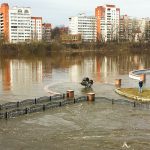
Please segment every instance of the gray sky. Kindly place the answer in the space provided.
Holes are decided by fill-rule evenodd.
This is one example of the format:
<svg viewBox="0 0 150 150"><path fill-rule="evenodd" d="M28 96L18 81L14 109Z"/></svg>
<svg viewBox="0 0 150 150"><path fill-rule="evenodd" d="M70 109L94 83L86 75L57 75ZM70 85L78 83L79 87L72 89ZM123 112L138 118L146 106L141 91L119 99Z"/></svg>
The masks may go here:
<svg viewBox="0 0 150 150"><path fill-rule="evenodd" d="M99 6L106 4L114 4L121 9L121 14L128 14L129 16L138 17L150 17L150 0L0 0L0 3L5 3L3 2L9 3L10 7L15 6L31 7L32 11L32 16L39 16L43 17L43 22L52 23L53 26L63 25L67 26L68 24L68 19L70 16L74 16L78 14L79 13L85 13L88 15L94 15L95 13L95 9L98 5Z"/></svg>

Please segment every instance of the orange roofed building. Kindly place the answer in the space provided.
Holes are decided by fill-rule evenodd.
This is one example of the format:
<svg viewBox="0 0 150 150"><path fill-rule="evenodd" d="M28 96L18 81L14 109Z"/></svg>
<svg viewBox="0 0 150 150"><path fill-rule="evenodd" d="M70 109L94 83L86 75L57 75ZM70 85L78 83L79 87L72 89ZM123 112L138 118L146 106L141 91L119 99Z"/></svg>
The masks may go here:
<svg viewBox="0 0 150 150"><path fill-rule="evenodd" d="M97 18L97 40L100 41L104 42L108 41L115 40L118 38L119 38L119 26L120 12L120 8L116 8L116 6L114 5L106 5L102 6L98 6L95 10L95 15Z"/></svg>
<svg viewBox="0 0 150 150"><path fill-rule="evenodd" d="M31 39L34 41L41 41L42 39L42 17L31 17Z"/></svg>
<svg viewBox="0 0 150 150"><path fill-rule="evenodd" d="M42 17L31 17L31 8L29 7L17 7L17 6L10 8L9 7L8 3L4 3L0 5L0 39L4 39L5 42L15 43L24 42L30 42L31 40L35 40L39 41L42 40Z"/></svg>
<svg viewBox="0 0 150 150"><path fill-rule="evenodd" d="M2 17L1 18L1 34L3 35L3 39L7 42L9 41L9 7L8 3L4 3L0 5L0 13Z"/></svg>

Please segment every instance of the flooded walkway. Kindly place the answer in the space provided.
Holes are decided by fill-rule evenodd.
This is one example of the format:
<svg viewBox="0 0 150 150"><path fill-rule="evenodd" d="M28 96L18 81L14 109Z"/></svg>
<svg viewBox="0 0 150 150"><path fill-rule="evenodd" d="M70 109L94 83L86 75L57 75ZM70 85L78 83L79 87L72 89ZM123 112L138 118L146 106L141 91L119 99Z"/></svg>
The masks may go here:
<svg viewBox="0 0 150 150"><path fill-rule="evenodd" d="M122 87L129 87L138 88L138 82L129 78L128 73L132 70L136 69L137 71L142 65L146 68L150 68L150 57L145 55L141 56L129 54L126 56L101 56L97 54L85 54L67 55L63 55L53 55L49 58L30 60L17 59L13 58L0 60L0 104L8 102L14 102L38 98L44 96L50 96L51 93L65 93L69 89L74 90L75 97L81 95L85 95L89 92L94 92L96 97L102 97L96 99L95 103L90 103L84 102L48 110L44 112L39 112L15 118L16 119L0 120L0 149L9 150L23 149L32 150L50 150L48 149L57 150L92 150L90 149L115 150L121 149L138 150L149 149L150 145L150 111L147 107L142 107L140 106L134 107L133 103L126 103L127 101L120 103L113 103L105 98L117 100L119 99L126 100L126 98L122 97L115 93L114 88L115 79L122 79ZM94 80L94 83L91 89L86 89L80 85L82 78L87 76ZM144 87L150 87L150 76L147 74Z"/></svg>
<svg viewBox="0 0 150 150"><path fill-rule="evenodd" d="M135 108L128 105L114 104L113 106L110 102L96 100L96 103L80 103L75 105L71 105L57 109L49 110L44 113L32 114L15 119L10 120L6 121L0 121L1 127L0 131L0 135L1 143L0 142L1 149L8 149L12 150L21 149L33 149L31 150L43 149L47 150L52 149L60 149L64 150L68 149L75 150L81 150L101 149L105 150L114 149L124 149L123 147L124 143L127 143L131 150L134 149L140 150L141 149L149 149L150 145L150 137L149 133L150 127L150 114L149 116L150 111L146 109Z"/></svg>

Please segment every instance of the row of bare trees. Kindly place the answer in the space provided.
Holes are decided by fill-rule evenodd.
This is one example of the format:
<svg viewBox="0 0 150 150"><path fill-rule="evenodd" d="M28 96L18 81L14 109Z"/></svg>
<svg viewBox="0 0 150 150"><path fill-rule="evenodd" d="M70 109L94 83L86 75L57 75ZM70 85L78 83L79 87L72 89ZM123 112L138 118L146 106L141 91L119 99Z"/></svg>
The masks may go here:
<svg viewBox="0 0 150 150"><path fill-rule="evenodd" d="M106 42L106 37L107 36L109 35L109 39L108 37L107 40L115 41L120 42L120 41L125 42L125 41L136 42L149 42L150 40L150 20L148 19L140 19L122 18L124 19L120 19L120 24L112 23L111 22L108 26L106 23L107 27L107 35L103 34L102 32L100 35L100 42Z"/></svg>

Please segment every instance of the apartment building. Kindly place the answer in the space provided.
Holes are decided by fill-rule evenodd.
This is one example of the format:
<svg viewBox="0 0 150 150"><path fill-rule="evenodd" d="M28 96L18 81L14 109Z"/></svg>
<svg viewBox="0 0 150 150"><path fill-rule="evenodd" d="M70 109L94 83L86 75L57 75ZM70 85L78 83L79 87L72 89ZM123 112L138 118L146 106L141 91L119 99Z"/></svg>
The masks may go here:
<svg viewBox="0 0 150 150"><path fill-rule="evenodd" d="M96 21L96 17L94 16L87 16L84 14L79 14L78 16L70 17L69 20L69 34L81 34L82 38L83 41L86 42L96 42L96 26L97 22Z"/></svg>
<svg viewBox="0 0 150 150"><path fill-rule="evenodd" d="M150 33L149 18L133 18L126 15L122 15L121 17L120 15L120 33L119 31L120 36L119 36L121 41L131 41L135 42L144 41L148 41Z"/></svg>
<svg viewBox="0 0 150 150"><path fill-rule="evenodd" d="M121 15L120 18L120 27L119 31L120 29L119 34L119 39L122 41L131 41L132 39L132 19L127 15Z"/></svg>
<svg viewBox="0 0 150 150"><path fill-rule="evenodd" d="M9 8L9 6L7 3L3 3L0 7L0 38L5 40L7 42L13 43L26 42L30 42L31 40L35 40L39 41L42 40L42 17L31 17L31 8L29 7L20 7L14 6L16 7Z"/></svg>
<svg viewBox="0 0 150 150"><path fill-rule="evenodd" d="M51 40L51 27L52 27L50 23L43 23L42 26L42 40L49 43Z"/></svg>
<svg viewBox="0 0 150 150"><path fill-rule="evenodd" d="M133 35L132 33L133 37L135 37L134 41L135 39L135 42L144 41L145 39L145 28L146 22L145 18L139 18L141 19L134 18L133 21Z"/></svg>
<svg viewBox="0 0 150 150"><path fill-rule="evenodd" d="M3 15L4 14L0 13L0 39L3 39L4 34L3 31Z"/></svg>
<svg viewBox="0 0 150 150"><path fill-rule="evenodd" d="M1 32L0 30L1 34L1 38L5 40L7 43L9 40L9 5L6 3L4 3L0 5L0 22L1 26L0 24Z"/></svg>
<svg viewBox="0 0 150 150"><path fill-rule="evenodd" d="M145 39L146 41L150 41L150 18L146 18L145 29Z"/></svg>
<svg viewBox="0 0 150 150"><path fill-rule="evenodd" d="M97 40L100 41L104 42L109 41L115 40L119 39L119 24L120 12L120 8L118 8L114 5L106 5L102 6L98 6L95 10L95 15L97 19Z"/></svg>
<svg viewBox="0 0 150 150"><path fill-rule="evenodd" d="M31 17L31 40L36 41L41 41L42 39L42 17Z"/></svg>
<svg viewBox="0 0 150 150"><path fill-rule="evenodd" d="M14 7L9 10L9 39L10 44L11 43L25 42L29 42L31 39L31 8L27 7Z"/></svg>

